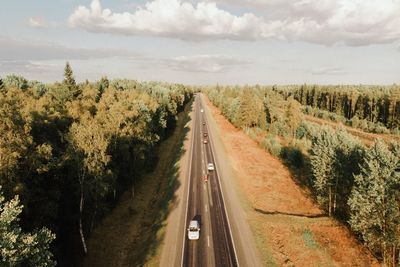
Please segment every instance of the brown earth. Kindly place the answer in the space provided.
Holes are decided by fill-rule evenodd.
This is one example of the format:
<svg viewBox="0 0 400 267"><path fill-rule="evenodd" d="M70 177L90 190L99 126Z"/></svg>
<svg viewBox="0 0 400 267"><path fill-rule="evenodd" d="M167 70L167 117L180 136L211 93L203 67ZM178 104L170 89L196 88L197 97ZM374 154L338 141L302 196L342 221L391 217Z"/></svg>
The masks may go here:
<svg viewBox="0 0 400 267"><path fill-rule="evenodd" d="M205 101L209 108L215 120L235 175L235 182L239 195L243 196L243 205L250 208L245 209L265 266L380 266L377 261L368 250L363 247L346 227L335 220L327 217L313 201L308 191L298 186L287 167L279 160L268 153L242 131L236 128L223 117L218 109L205 97Z"/></svg>

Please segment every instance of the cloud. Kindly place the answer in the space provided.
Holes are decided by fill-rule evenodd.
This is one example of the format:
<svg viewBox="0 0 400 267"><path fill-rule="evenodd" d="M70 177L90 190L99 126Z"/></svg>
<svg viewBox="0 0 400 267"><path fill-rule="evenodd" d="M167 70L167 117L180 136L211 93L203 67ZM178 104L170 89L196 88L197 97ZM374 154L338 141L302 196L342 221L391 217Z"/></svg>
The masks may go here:
<svg viewBox="0 0 400 267"><path fill-rule="evenodd" d="M94 49L72 48L52 43L47 43L28 40L21 40L2 38L0 36L0 61L21 61L34 60L38 61L43 60L61 60L84 59L104 58L113 57L125 57L134 59L143 57L139 54L128 51L113 49Z"/></svg>
<svg viewBox="0 0 400 267"><path fill-rule="evenodd" d="M33 62L29 61L18 60L16 61L0 61L0 73L26 73L26 72L39 74L45 71L47 72L56 69L58 69L63 70L61 69L65 66L64 65L52 63L36 61Z"/></svg>
<svg viewBox="0 0 400 267"><path fill-rule="evenodd" d="M217 2L254 7L260 16L250 13L235 15L218 7L215 2L198 2L194 4L180 0L154 0L137 9L133 12L114 12L109 9L103 9L99 0L92 0L90 7L80 6L70 16L68 22L71 27L81 28L90 32L101 32L130 35L146 35L168 37L189 40L223 39L238 40L255 40L274 39L294 41L304 41L326 45L341 44L357 46L381 43L390 43L400 40L400 0L290 0L248 0L244 1L232 0L221 0Z"/></svg>
<svg viewBox="0 0 400 267"><path fill-rule="evenodd" d="M240 59L235 58L230 56L222 55L193 55L191 56L181 56L170 59L164 60L164 63L170 68L179 71L194 72L217 73L225 72L236 66L241 66L249 64L251 62Z"/></svg>
<svg viewBox="0 0 400 267"><path fill-rule="evenodd" d="M342 75L347 73L343 70L345 69L334 67L319 67L321 68L312 69L311 72L312 75Z"/></svg>
<svg viewBox="0 0 400 267"><path fill-rule="evenodd" d="M28 22L29 26L36 28L43 28L47 26L45 21L43 17L38 16L36 17L30 17L28 20Z"/></svg>
<svg viewBox="0 0 400 267"><path fill-rule="evenodd" d="M92 0L90 8L83 6L79 6L69 18L69 26L74 27L81 28L91 32L101 32L116 33L130 35L148 35L170 37L193 40L204 39L225 39L242 40L257 39L261 37L268 37L273 28L279 26L274 23L268 24L263 23L262 19L250 13L246 13L241 16L236 16L218 8L215 3L198 2L195 6L188 2L182 2L179 0L157 0L147 3L144 8L139 8L133 13L126 12L122 13L114 13L109 9L103 9L99 0Z"/></svg>

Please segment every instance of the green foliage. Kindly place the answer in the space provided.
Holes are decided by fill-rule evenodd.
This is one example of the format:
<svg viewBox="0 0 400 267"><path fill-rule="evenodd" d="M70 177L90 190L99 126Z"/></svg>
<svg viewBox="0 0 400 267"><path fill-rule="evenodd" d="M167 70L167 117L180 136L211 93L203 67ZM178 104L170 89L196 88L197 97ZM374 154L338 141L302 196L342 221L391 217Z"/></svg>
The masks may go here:
<svg viewBox="0 0 400 267"><path fill-rule="evenodd" d="M386 132L385 128L393 129L400 127L400 89L399 85L383 86L334 86L303 85L299 86L282 86L276 89L286 98L291 95L304 106L309 106L319 109L314 115L325 119L328 118L335 121L340 121L344 122L355 117L361 121L365 120L360 126L354 118L354 125L358 125L362 129L371 129L369 131ZM375 123L380 123L379 127L375 128Z"/></svg>
<svg viewBox="0 0 400 267"><path fill-rule="evenodd" d="M400 175L398 169L400 162L397 152L393 153L387 147L381 140L377 140L368 150L361 166L361 173L355 176L355 183L348 202L351 210L349 223L354 230L360 233L364 241L372 250L381 252L385 263L389 266L395 266L396 262L393 259L393 252L392 247L399 247L400 241L399 231L400 217L399 201Z"/></svg>
<svg viewBox="0 0 400 267"><path fill-rule="evenodd" d="M0 183L3 187L6 199L11 199L18 193L25 208L22 212L22 225L27 229L37 229L46 226L57 234L58 240L51 247L60 265L76 265L76 259L66 258L67 251L78 251L76 238L80 231L79 227L81 221L82 232L86 236L107 211L111 209L122 192L134 189L144 172L149 171L155 163L154 156L158 143L166 138L174 128L178 114L193 96L193 89L181 85L160 83L140 83L135 81L121 80L109 81L105 78L96 83L85 83L77 85L73 78L72 70L69 65L66 69L65 82L46 85L33 81L28 82L28 87L25 91L12 86L0 92ZM99 85L103 88L100 94ZM79 207L82 199L82 209Z"/></svg>
<svg viewBox="0 0 400 267"><path fill-rule="evenodd" d="M288 102L285 111L285 120L286 124L289 128L290 133L293 138L295 138L296 132L301 122L302 118L301 106L292 96L288 98Z"/></svg>
<svg viewBox="0 0 400 267"><path fill-rule="evenodd" d="M73 71L69 63L70 62L66 62L66 65L64 69L64 74L63 87L71 94L73 98L75 98L79 96L81 92L80 88L77 86L73 73Z"/></svg>
<svg viewBox="0 0 400 267"><path fill-rule="evenodd" d="M50 243L55 239L55 235L49 230L45 228L29 233L24 233L19 225L19 219L18 217L22 211L22 205L20 205L18 195L6 203L1 187L0 188L0 260L1 266L28 266L37 267L54 266L56 265L51 252L50 251Z"/></svg>
<svg viewBox="0 0 400 267"><path fill-rule="evenodd" d="M4 86L7 88L15 88L23 90L26 90L28 87L28 82L24 77L19 75L11 74L12 75L7 75L3 80Z"/></svg>
<svg viewBox="0 0 400 267"><path fill-rule="evenodd" d="M270 135L269 135L261 142L261 146L274 156L277 157L281 155L281 154L282 147L279 141L274 137Z"/></svg>

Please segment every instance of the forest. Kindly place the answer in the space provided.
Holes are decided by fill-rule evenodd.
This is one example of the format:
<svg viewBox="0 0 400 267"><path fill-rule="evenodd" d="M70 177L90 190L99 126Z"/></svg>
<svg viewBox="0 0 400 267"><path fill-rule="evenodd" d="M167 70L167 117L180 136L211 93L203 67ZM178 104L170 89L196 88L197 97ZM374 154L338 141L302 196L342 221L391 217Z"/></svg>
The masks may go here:
<svg viewBox="0 0 400 267"><path fill-rule="evenodd" d="M394 140L384 141L378 138L368 146L346 131L345 127L333 128L329 126L316 124L305 119L305 105L338 113L350 118L357 116L376 124L380 123L391 128L399 126L399 87L394 86L375 91L371 88L362 88L352 91L345 88L312 87L308 89L304 86L295 87L257 86L249 87L229 86L203 87L209 99L234 126L242 128L245 133L273 155L283 161L296 175L297 182L310 190L315 200L326 213L347 225L362 242L387 266L394 267L400 265L400 144Z"/></svg>
<svg viewBox="0 0 400 267"><path fill-rule="evenodd" d="M286 98L291 96L304 106L330 112L343 117L349 125L369 131L378 132L389 132L385 129L389 129L396 133L400 133L400 86L396 85L388 86L368 86L364 85L354 86L330 86L308 85L305 84L300 86L275 86L274 89L280 93Z"/></svg>
<svg viewBox="0 0 400 267"><path fill-rule="evenodd" d="M35 81L29 81L18 75L8 75L0 80L0 244L2 248L0 256L2 266L68 266L76 264L75 259L87 252L86 239L99 221L113 208L122 192L129 190L134 198L136 184L140 182L142 175L153 168L157 160L154 150L174 129L178 114L193 97L193 89L184 85L155 82L138 82L134 80L108 80L105 76L100 81L76 83L71 65L67 62L64 72L64 81L51 84L45 84Z"/></svg>

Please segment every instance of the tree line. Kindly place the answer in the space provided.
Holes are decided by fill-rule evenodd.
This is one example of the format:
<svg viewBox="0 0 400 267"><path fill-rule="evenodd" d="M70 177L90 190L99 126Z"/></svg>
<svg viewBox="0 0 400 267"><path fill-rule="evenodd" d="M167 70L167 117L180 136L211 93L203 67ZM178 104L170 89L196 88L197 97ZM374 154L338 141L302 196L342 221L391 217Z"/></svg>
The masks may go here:
<svg viewBox="0 0 400 267"><path fill-rule="evenodd" d="M299 173L306 173L305 183L314 194L317 202L328 214L348 224L355 233L374 254L388 266L397 266L400 262L400 144L394 143L387 144L378 139L368 148L343 128L335 130L330 127L313 124L304 120L302 116L302 107L293 94L284 94L275 87L224 87L218 86L203 89L213 104L219 108L224 116L238 128L243 128L250 137L259 141L261 145L274 155L280 158ZM266 133L266 137L260 141L257 134Z"/></svg>
<svg viewBox="0 0 400 267"><path fill-rule="evenodd" d="M283 94L285 98L291 95L302 105L309 106L332 112L344 117L349 120L356 118L360 120L366 120L373 123L379 123L390 129L400 128L400 85L382 86L330 86L308 85L305 84L300 86L275 86L274 89Z"/></svg>
<svg viewBox="0 0 400 267"><path fill-rule="evenodd" d="M139 82L132 80L109 80L104 76L100 81L76 83L71 66L67 62L64 73L64 79L61 83L47 84L27 80L21 76L10 75L0 80L0 202L0 234L1 240L0 265L11 266L53 266L57 262L61 265L72 265L79 254L83 255L87 252L86 237L104 215L112 209L122 192L130 190L133 198L136 186L144 173L150 171L156 163L155 149L158 143L165 139L174 129L178 114L190 100L193 94L192 88L177 84L170 84L155 82ZM23 241L30 239L30 244Z"/></svg>

